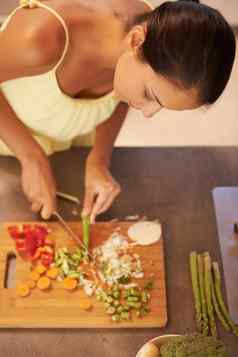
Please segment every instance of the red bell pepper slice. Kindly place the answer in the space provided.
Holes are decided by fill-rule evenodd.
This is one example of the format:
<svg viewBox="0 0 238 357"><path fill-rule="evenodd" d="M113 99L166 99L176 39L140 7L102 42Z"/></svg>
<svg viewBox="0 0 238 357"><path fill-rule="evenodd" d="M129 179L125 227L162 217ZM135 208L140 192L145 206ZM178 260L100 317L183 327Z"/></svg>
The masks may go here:
<svg viewBox="0 0 238 357"><path fill-rule="evenodd" d="M9 226L8 229L8 231L11 237L14 239L24 238L24 234L22 230L21 232L18 226Z"/></svg>
<svg viewBox="0 0 238 357"><path fill-rule="evenodd" d="M20 254L26 258L32 260L36 260L42 258L43 262L47 265L51 264L53 261L54 250L53 248L54 244L51 240L46 238L49 232L45 226L27 224L23 224L18 226L14 225L8 227L8 231L10 235L16 242L16 247Z"/></svg>

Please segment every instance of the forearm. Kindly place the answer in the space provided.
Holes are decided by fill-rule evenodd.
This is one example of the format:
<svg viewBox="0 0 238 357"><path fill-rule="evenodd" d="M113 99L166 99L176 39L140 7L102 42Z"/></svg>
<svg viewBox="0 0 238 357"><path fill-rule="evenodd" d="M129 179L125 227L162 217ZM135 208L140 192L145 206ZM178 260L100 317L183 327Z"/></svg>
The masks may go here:
<svg viewBox="0 0 238 357"><path fill-rule="evenodd" d="M43 151L40 146L35 140L29 131L22 122L18 119L16 115L5 98L2 92L0 90L0 138L9 148L12 151L22 164L30 160L35 157L39 159L44 156Z"/></svg>
<svg viewBox="0 0 238 357"><path fill-rule="evenodd" d="M119 104L109 119L103 123L97 126L96 131L95 143L88 157L88 160L91 161L95 160L109 166L113 148L114 143L119 133L125 119L126 115L128 111L128 105L124 103L119 103Z"/></svg>

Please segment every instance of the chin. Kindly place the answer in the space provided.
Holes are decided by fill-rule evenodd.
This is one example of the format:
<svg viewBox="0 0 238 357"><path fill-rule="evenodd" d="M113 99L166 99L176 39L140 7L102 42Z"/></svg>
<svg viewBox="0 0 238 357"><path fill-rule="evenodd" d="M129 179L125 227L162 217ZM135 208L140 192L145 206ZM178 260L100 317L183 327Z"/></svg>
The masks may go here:
<svg viewBox="0 0 238 357"><path fill-rule="evenodd" d="M120 78L119 80L117 73L115 73L113 83L113 90L115 97L119 99L119 100L124 102L125 101L125 96L123 94Z"/></svg>
<svg viewBox="0 0 238 357"><path fill-rule="evenodd" d="M114 95L117 99L123 102L127 102L121 94L117 89L115 86L113 89Z"/></svg>
<svg viewBox="0 0 238 357"><path fill-rule="evenodd" d="M128 103L129 101L129 100L123 92L123 89L120 82L116 80L118 79L114 77L113 88L114 96L119 100L122 102Z"/></svg>

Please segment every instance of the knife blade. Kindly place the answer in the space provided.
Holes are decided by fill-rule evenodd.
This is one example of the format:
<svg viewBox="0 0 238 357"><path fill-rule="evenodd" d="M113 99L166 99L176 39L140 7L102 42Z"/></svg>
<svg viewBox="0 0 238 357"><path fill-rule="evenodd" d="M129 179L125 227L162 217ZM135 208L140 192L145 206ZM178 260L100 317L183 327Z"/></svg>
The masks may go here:
<svg viewBox="0 0 238 357"><path fill-rule="evenodd" d="M81 240L73 231L66 221L64 219L59 213L60 212L54 211L53 214L59 221L65 229L67 232L81 248L86 250L87 253L89 257L93 260L94 260L92 255L89 252L88 248Z"/></svg>
<svg viewBox="0 0 238 357"><path fill-rule="evenodd" d="M56 193L57 197L61 198L74 203L78 205L80 205L80 200L75 196L70 195L63 192L57 191Z"/></svg>

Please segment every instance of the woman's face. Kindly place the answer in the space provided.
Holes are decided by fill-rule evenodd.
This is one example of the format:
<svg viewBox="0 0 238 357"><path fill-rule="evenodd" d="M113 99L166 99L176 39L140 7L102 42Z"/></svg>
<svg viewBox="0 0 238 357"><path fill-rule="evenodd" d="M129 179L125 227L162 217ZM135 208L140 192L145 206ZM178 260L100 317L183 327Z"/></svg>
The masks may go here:
<svg viewBox="0 0 238 357"><path fill-rule="evenodd" d="M164 107L174 110L179 110L194 109L200 106L197 99L197 93L195 89L184 90L179 87L164 77L154 72L152 68L147 64L142 62L138 55L140 45L144 42L146 30L144 26L135 26L126 37L127 45L124 51L119 58L116 66L114 80L114 90L115 94L121 101L126 102L131 106L142 111L145 117L151 117Z"/></svg>

